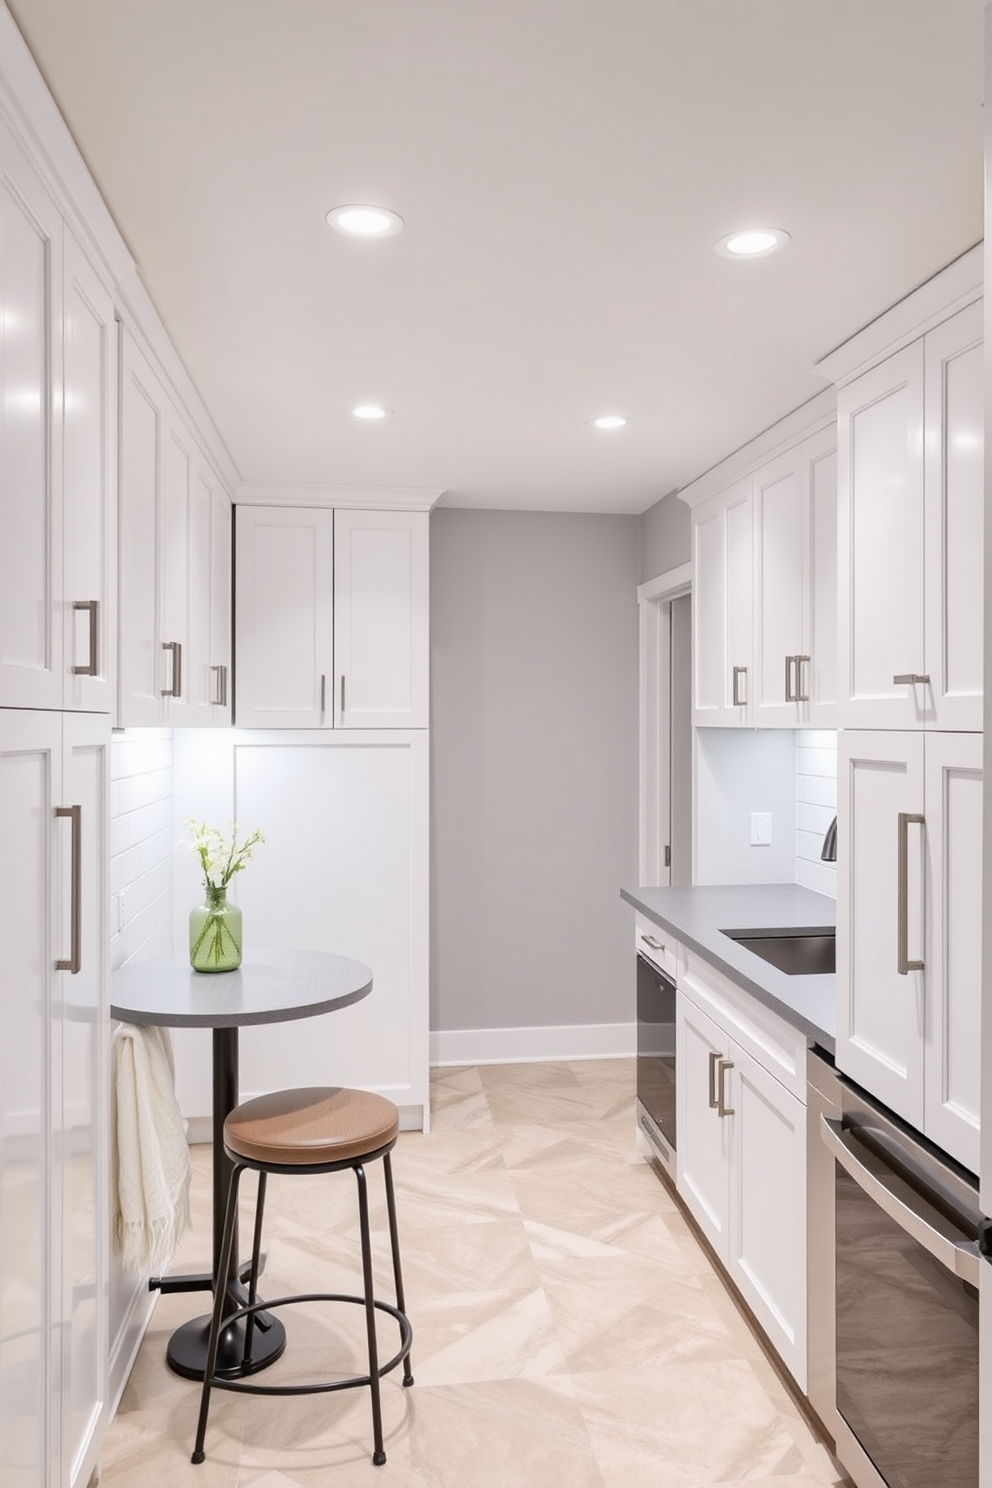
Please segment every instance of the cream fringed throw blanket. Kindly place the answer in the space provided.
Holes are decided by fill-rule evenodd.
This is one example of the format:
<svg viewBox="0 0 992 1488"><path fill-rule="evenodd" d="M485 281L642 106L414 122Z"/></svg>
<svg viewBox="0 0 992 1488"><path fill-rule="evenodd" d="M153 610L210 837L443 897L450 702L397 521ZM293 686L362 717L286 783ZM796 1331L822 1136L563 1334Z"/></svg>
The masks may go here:
<svg viewBox="0 0 992 1488"><path fill-rule="evenodd" d="M167 1028L118 1024L114 1034L115 1123L116 1127L113 1226L115 1247L127 1269L164 1269L189 1220L190 1157L182 1117L174 1091L174 1063L171 1036Z"/></svg>

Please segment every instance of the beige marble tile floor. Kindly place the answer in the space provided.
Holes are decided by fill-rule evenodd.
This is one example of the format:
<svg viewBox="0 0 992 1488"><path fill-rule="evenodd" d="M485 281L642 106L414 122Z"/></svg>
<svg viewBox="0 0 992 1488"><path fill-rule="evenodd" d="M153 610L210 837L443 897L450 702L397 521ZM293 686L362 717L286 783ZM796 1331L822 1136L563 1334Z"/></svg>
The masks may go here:
<svg viewBox="0 0 992 1488"><path fill-rule="evenodd" d="M408 1308L414 1327L414 1388L403 1390L397 1372L382 1382L388 1464L373 1468L367 1391L278 1399L215 1394L203 1466L189 1464L199 1387L168 1372L163 1355L170 1330L196 1311L196 1295L162 1297L108 1436L102 1462L102 1488L347 1488L395 1483L411 1488L666 1488L823 1488L846 1481L738 1311L666 1187L635 1151L632 1060L439 1069L432 1078L432 1132L401 1135L394 1159ZM348 1173L318 1179L271 1179L265 1287L269 1295L298 1290L357 1290L354 1182ZM266 1377L286 1382L361 1366L360 1309L286 1311L288 1351ZM205 1269L209 1250L209 1149L194 1149L194 1222L175 1269ZM381 1175L372 1168L373 1222L382 1225ZM378 1275L388 1279L388 1253L377 1244ZM394 1348L384 1319L381 1345Z"/></svg>

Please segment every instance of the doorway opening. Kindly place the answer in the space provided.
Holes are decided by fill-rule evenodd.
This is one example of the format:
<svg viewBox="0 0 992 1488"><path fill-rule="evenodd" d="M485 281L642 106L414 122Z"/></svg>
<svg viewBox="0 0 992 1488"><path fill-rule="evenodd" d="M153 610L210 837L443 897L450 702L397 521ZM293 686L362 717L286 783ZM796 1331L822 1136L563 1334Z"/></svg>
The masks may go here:
<svg viewBox="0 0 992 1488"><path fill-rule="evenodd" d="M691 684L691 564L685 564L637 587L640 621L640 759L639 860L640 882L646 886L686 886L692 883L692 828L693 810Z"/></svg>

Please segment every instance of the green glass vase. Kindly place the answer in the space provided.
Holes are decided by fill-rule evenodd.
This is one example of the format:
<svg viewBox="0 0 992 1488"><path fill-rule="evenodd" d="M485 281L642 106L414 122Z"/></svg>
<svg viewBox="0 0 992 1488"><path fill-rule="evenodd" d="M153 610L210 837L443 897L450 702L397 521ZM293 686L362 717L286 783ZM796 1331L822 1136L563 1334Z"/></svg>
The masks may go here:
<svg viewBox="0 0 992 1488"><path fill-rule="evenodd" d="M206 902L190 911L189 926L190 964L195 971L209 973L230 971L239 968L242 958L242 911L235 905L227 902L227 887L217 888L205 885Z"/></svg>

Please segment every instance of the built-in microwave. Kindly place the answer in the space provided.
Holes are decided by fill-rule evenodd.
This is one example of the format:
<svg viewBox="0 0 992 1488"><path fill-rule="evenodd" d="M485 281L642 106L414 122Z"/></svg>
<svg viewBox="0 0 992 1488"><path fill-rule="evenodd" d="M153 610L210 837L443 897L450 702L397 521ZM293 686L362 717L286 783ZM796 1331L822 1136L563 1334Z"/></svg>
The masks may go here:
<svg viewBox="0 0 992 1488"><path fill-rule="evenodd" d="M640 953L637 957L636 1004L637 1028L637 1119L650 1153L659 1163L672 1182L676 1182L676 984L668 974Z"/></svg>

